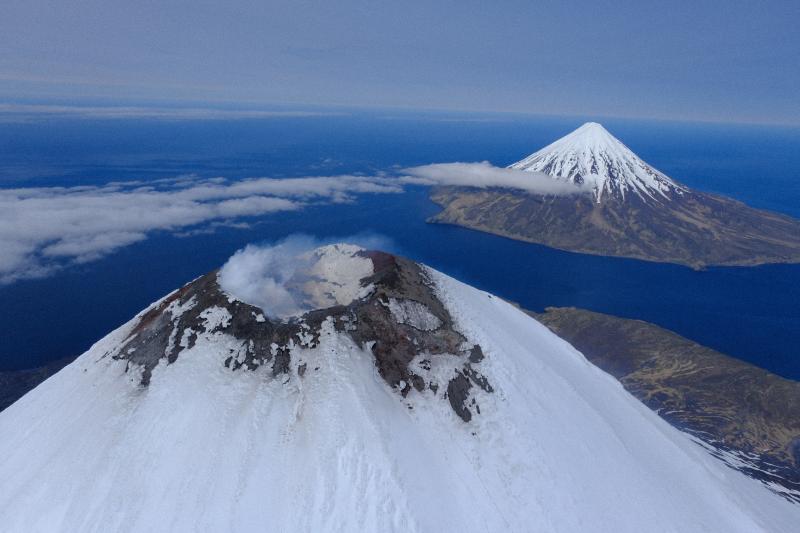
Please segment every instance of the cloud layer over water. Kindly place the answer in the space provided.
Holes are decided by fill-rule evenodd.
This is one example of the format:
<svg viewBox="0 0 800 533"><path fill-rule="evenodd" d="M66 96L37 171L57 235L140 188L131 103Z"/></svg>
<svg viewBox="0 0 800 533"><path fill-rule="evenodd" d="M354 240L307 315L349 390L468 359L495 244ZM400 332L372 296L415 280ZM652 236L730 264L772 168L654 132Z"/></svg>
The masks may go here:
<svg viewBox="0 0 800 533"><path fill-rule="evenodd" d="M143 240L155 231L167 231L179 236L208 233L221 226L240 227L247 224L245 218L301 209L312 204L353 202L358 194L401 193L404 185L431 185L513 189L533 194L560 195L583 193L586 189L542 174L495 167L487 162L475 163L442 163L404 169L399 177L346 175L342 176L275 179L262 177L230 182L224 178L202 179L190 176L145 182L133 181L111 183L101 186L53 187L0 189L0 284L47 275L66 265L96 260L120 248Z"/></svg>
<svg viewBox="0 0 800 533"><path fill-rule="evenodd" d="M395 193L403 191L398 183L387 179L356 176L336 176L281 179L260 178L231 182L221 178L208 180L185 178L142 185L136 182L110 184L98 187L0 189L0 283L46 275L67 264L95 260L119 248L143 240L153 231L174 231L282 211L296 210L315 203L352 201L355 194L372 193Z"/></svg>

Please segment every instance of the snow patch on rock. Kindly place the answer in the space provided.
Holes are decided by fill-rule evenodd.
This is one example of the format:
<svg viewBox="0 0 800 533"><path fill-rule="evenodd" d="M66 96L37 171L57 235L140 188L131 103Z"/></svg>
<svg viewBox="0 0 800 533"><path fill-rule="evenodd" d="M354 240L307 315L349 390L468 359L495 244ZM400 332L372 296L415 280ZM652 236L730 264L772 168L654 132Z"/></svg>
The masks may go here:
<svg viewBox="0 0 800 533"><path fill-rule="evenodd" d="M201 311L200 316L204 321L205 331L209 332L213 332L215 329L227 327L232 317L229 311L222 307L212 307Z"/></svg>
<svg viewBox="0 0 800 533"><path fill-rule="evenodd" d="M392 314L398 323L405 324L424 331L432 331L438 329L442 324L441 320L432 313L424 304L411 300L404 299L400 300L393 298L389 298L389 308Z"/></svg>

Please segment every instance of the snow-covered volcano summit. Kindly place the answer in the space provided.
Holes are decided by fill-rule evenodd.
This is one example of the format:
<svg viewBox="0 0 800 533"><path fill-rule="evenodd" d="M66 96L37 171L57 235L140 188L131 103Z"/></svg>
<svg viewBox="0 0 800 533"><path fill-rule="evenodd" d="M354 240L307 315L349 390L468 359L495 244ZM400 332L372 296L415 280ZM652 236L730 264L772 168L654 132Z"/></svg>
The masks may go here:
<svg viewBox="0 0 800 533"><path fill-rule="evenodd" d="M589 121L572 132L525 158L509 166L512 169L549 174L555 178L590 185L598 202L609 196L621 199L632 193L645 200L652 199L669 199L672 195L684 193L687 189L643 161L620 141L608 132L602 125Z"/></svg>
<svg viewBox="0 0 800 533"><path fill-rule="evenodd" d="M510 304L417 263L385 253L334 245L306 255L300 278L289 261L275 261L282 274L266 271L247 279L299 287L300 301L321 301L325 307L277 318L229 293L222 275L212 271L160 300L103 339L74 362L0 414L0 522L4 531L417 531L792 531L800 519L800 509L755 481L724 466L625 392L620 385L546 328ZM245 253L238 267L258 268L257 255ZM283 292L243 291L244 299Z"/></svg>

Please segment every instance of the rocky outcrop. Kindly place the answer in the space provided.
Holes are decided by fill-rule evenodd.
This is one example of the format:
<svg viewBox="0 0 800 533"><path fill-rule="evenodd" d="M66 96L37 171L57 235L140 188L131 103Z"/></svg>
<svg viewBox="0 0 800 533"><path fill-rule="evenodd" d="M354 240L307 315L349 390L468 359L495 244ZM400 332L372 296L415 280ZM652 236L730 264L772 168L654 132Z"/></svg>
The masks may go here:
<svg viewBox="0 0 800 533"><path fill-rule="evenodd" d="M369 294L348 304L310 311L294 318L276 319L265 316L261 309L232 298L219 287L217 272L212 272L188 284L164 299L141 316L128 339L112 353L105 355L128 362L126 370L140 372L140 383L144 388L149 385L153 369L161 363L171 364L195 345L199 337L217 333L227 335L238 341L220 360L220 364L234 371L249 371L268 364L272 377L294 373L300 378L312 369L294 357L296 349L316 347L323 322L331 321L336 329L370 351L380 376L404 398L414 391L427 391L449 402L458 416L468 423L480 408L469 392L473 385L486 392L493 392L490 382L480 371L483 353L480 347L469 343L457 329L449 312L436 295L435 288L424 267L406 259L381 252L362 252L373 263L373 274L361 280L362 287L371 287ZM446 382L439 382L441 374L432 374L430 370L437 357L455 358Z"/></svg>

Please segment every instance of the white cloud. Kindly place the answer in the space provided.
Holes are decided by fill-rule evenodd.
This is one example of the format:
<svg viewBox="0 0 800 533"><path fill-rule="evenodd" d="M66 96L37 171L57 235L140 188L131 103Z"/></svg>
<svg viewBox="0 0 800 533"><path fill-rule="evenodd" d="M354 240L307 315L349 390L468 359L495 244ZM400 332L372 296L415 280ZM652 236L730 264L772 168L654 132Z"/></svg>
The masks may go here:
<svg viewBox="0 0 800 533"><path fill-rule="evenodd" d="M145 239L153 231L194 231L201 225L231 223L238 218L299 209L312 203L352 201L356 193L395 193L403 191L395 179L376 177L346 176L281 179L259 178L233 182L221 179L203 180L185 176L153 185L143 185L139 182L117 183L96 187L0 189L0 283L7 283L19 279L43 276L67 264L95 260L120 248Z"/></svg>
<svg viewBox="0 0 800 533"><path fill-rule="evenodd" d="M338 303L345 305L360 295L361 287L359 281L372 273L372 264L370 260L355 254L356 248L388 250L393 245L381 236L362 235L321 240L306 235L293 235L275 244L260 246L250 245L236 252L219 271L219 284L226 293L240 300L260 308L270 317L284 318L298 315L312 309L328 307ZM335 245L319 248L333 243L352 243Z"/></svg>
<svg viewBox="0 0 800 533"><path fill-rule="evenodd" d="M269 247L260 247L249 245L245 248L236 252L225 264L220 271L219 280L221 287L229 294L240 300L261 308L268 316L275 317L291 316L300 310L300 298L295 288L287 286L297 271L302 253L315 248L313 239L309 237L296 237Z"/></svg>
<svg viewBox="0 0 800 533"><path fill-rule="evenodd" d="M461 162L433 164L403 169L403 173L409 174L401 180L406 183L425 185L437 185L471 187L483 188L494 187L519 189L530 193L548 195L565 195L583 193L586 189L572 183L555 179L547 174L536 172L529 172L505 168L496 167L485 161L477 163L465 163Z"/></svg>
<svg viewBox="0 0 800 533"><path fill-rule="evenodd" d="M0 189L0 284L26 278L42 277L68 264L96 260L120 248L144 240L154 231L168 231L180 236L199 234L223 225L242 225L242 218L300 209L310 204L354 202L357 194L401 193L403 184L514 188L533 193L558 195L585 192L582 188L541 174L498 168L485 162L436 164L404 169L404 177L364 176L307 177L280 179L264 178L230 181L224 178L200 179L190 175L148 182L140 181L114 182L101 186L56 187Z"/></svg>

